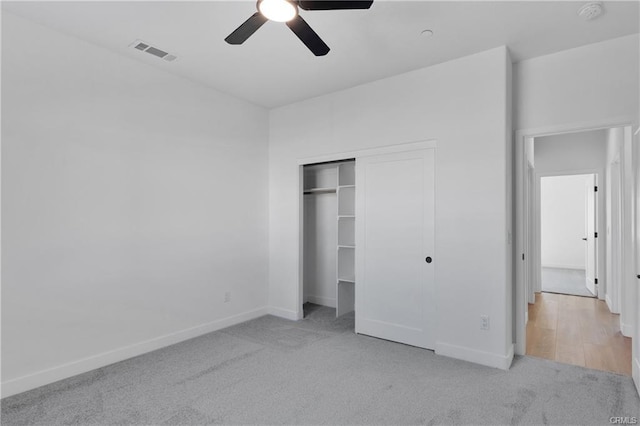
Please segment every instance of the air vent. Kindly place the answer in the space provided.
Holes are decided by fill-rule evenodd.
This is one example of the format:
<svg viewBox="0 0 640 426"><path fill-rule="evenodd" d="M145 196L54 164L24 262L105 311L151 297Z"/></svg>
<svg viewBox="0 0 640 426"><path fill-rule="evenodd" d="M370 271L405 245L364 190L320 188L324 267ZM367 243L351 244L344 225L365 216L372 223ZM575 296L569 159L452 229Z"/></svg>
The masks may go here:
<svg viewBox="0 0 640 426"><path fill-rule="evenodd" d="M128 46L136 49L155 56L169 62L175 61L177 58L177 56L173 54L169 54L169 53L140 40L136 40Z"/></svg>

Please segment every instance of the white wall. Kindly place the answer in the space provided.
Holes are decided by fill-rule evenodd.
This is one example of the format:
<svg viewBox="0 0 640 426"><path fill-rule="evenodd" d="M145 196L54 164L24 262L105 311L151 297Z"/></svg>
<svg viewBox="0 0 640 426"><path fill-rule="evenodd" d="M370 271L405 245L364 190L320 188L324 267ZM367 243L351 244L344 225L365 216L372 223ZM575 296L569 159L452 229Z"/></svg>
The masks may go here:
<svg viewBox="0 0 640 426"><path fill-rule="evenodd" d="M586 235L586 191L587 175L570 175L562 176L542 177L541 182L541 263L543 267L548 267L578 269L586 270L586 242L582 240Z"/></svg>
<svg viewBox="0 0 640 426"><path fill-rule="evenodd" d="M436 352L486 364L507 367L512 346L510 305L511 299L511 277L507 263L511 250L508 244L510 206L507 202L507 174L511 168L507 149L509 88L507 83L510 63L505 47L489 51L272 110L270 117L269 178L270 198L270 258L269 301L274 313L294 318L299 314L298 298L299 278L299 178L298 159L430 139L437 140L436 167L436 270L438 331ZM491 331L480 332L480 315L491 316Z"/></svg>
<svg viewBox="0 0 640 426"><path fill-rule="evenodd" d="M606 141L607 137L605 129L590 131L570 133L535 138L534 143L535 170L536 176L564 175L596 172L598 176L598 184L601 189L605 188L606 153L607 148ZM598 269L596 274L600 291L599 297L604 298L603 290L606 286L606 238L598 238ZM606 227L606 191L599 190L597 194L597 230L600 236L604 234ZM539 186L536 192L540 194Z"/></svg>
<svg viewBox="0 0 640 426"><path fill-rule="evenodd" d="M267 300L267 156L268 114L263 109L2 12L2 375L4 396L263 313ZM224 292L231 291L231 301L224 304Z"/></svg>
<svg viewBox="0 0 640 426"><path fill-rule="evenodd" d="M540 174L549 174L556 173L561 174L596 169L600 172L604 172L606 163L606 130L596 130L590 131L569 133L535 138L534 145L535 171Z"/></svg>
<svg viewBox="0 0 640 426"><path fill-rule="evenodd" d="M640 35L636 34L593 44L527 60L514 65L514 100L515 108L514 128L519 129L534 129L569 124L595 122L617 118L637 120L639 110L638 97L640 81L638 53L640 49Z"/></svg>

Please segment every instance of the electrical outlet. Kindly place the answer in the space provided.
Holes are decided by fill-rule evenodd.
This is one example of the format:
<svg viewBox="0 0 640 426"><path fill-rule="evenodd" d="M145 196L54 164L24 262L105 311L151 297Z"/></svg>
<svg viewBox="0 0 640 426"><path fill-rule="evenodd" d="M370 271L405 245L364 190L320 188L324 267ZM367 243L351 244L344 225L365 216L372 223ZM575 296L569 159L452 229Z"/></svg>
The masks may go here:
<svg viewBox="0 0 640 426"><path fill-rule="evenodd" d="M224 297L224 302L227 303L231 301L231 292L225 292Z"/></svg>
<svg viewBox="0 0 640 426"><path fill-rule="evenodd" d="M481 321L480 328L482 330L489 330L490 327L489 316L485 315L481 315L480 317Z"/></svg>

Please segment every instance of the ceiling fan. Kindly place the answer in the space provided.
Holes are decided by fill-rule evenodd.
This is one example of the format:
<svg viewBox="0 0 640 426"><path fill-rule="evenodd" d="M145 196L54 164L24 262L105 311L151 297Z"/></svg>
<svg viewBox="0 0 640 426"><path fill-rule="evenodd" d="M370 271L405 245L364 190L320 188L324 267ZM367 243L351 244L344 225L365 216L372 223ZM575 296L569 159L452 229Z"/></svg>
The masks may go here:
<svg viewBox="0 0 640 426"><path fill-rule="evenodd" d="M326 55L330 49L318 35L298 13L298 8L311 11L316 10L336 10L359 9L369 9L374 1L324 0L257 0L257 11L225 39L227 43L235 45L242 44L268 20L285 23L308 48L317 56Z"/></svg>

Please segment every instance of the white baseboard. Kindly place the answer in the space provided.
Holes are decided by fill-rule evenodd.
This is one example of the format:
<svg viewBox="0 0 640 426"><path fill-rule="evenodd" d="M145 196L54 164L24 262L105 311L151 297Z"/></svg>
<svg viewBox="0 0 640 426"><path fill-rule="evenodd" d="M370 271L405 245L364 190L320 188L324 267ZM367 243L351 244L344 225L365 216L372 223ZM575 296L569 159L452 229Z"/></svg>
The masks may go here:
<svg viewBox="0 0 640 426"><path fill-rule="evenodd" d="M630 324L626 324L621 321L620 322L620 330L623 336L628 337L633 337L633 326Z"/></svg>
<svg viewBox="0 0 640 426"><path fill-rule="evenodd" d="M336 299L334 298L330 298L319 296L307 295L309 296L306 296L308 302L316 304L333 308L336 308Z"/></svg>
<svg viewBox="0 0 640 426"><path fill-rule="evenodd" d="M543 268L566 269L579 270L586 270L585 266L581 265L560 264L545 264L540 266Z"/></svg>
<svg viewBox="0 0 640 426"><path fill-rule="evenodd" d="M613 304L611 299L610 298L608 293L605 297L605 301L610 312L616 314L620 313L619 312L615 312L613 308Z"/></svg>
<svg viewBox="0 0 640 426"><path fill-rule="evenodd" d="M2 382L0 394L2 398L10 396L99 368L187 340L237 324L266 315L269 311L265 308L258 309L235 315L155 338L71 362L58 366Z"/></svg>
<svg viewBox="0 0 640 426"><path fill-rule="evenodd" d="M303 318L303 311L294 311L276 307L270 306L268 309L268 314L289 320L296 321Z"/></svg>
<svg viewBox="0 0 640 426"><path fill-rule="evenodd" d="M496 354L441 342L437 342L435 352L436 354L471 362L479 364L504 370L508 370L510 368L514 355L514 346L510 345L507 354L503 355Z"/></svg>
<svg viewBox="0 0 640 426"><path fill-rule="evenodd" d="M635 386L638 393L640 396L640 358L636 358L633 360L632 371L632 375Z"/></svg>

